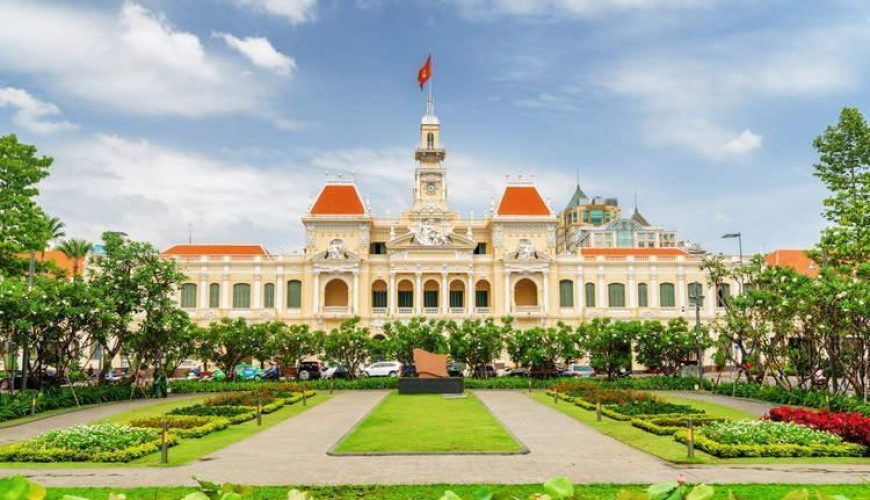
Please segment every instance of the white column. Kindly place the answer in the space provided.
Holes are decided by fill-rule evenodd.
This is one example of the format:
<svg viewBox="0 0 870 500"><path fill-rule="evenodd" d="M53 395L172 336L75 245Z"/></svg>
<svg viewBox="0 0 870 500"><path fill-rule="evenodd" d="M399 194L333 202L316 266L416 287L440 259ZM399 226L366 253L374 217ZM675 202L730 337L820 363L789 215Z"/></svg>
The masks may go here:
<svg viewBox="0 0 870 500"><path fill-rule="evenodd" d="M512 299L511 300L512 293L510 285L510 274L508 270L504 270L504 310L503 314L507 315L511 313L511 309Z"/></svg>
<svg viewBox="0 0 870 500"><path fill-rule="evenodd" d="M396 273L391 270L389 279L387 304L388 314L393 316L396 312L397 297L396 282Z"/></svg>
<svg viewBox="0 0 870 500"><path fill-rule="evenodd" d="M203 270L200 274L199 287L199 292L198 309L207 309L209 306L209 289L208 291L209 285L207 271Z"/></svg>
<svg viewBox="0 0 870 500"><path fill-rule="evenodd" d="M550 274L549 270L545 270L542 277L543 295L543 306L542 311L546 314L549 310L549 296L550 280L549 278Z"/></svg>
<svg viewBox="0 0 870 500"><path fill-rule="evenodd" d="M715 311L717 299L716 292L714 287L706 284L706 290L704 302L704 306L707 315L711 318L715 315Z"/></svg>
<svg viewBox="0 0 870 500"><path fill-rule="evenodd" d="M466 312L469 316L473 314L474 308L474 300L475 296L474 291L474 284L473 273L467 273L466 288L466 302L465 306Z"/></svg>
<svg viewBox="0 0 870 500"><path fill-rule="evenodd" d="M448 275L446 272L442 272L441 277L441 298L440 309L442 314L446 315L449 310L449 290Z"/></svg>
<svg viewBox="0 0 870 500"><path fill-rule="evenodd" d="M685 275L683 267L679 266L677 270L677 281L678 305L681 311L686 311L687 304L686 299L687 294L686 290Z"/></svg>
<svg viewBox="0 0 870 500"><path fill-rule="evenodd" d="M635 277L635 268L633 264L629 265L627 284L628 308L634 309L638 307L637 293L637 289Z"/></svg>
<svg viewBox="0 0 870 500"><path fill-rule="evenodd" d="M225 266L224 273L222 277L221 292L221 309L229 309L231 306L231 293L229 277L229 266Z"/></svg>
<svg viewBox="0 0 870 500"><path fill-rule="evenodd" d="M252 285L253 289L252 294L252 304L251 302L252 309L263 309L263 291L262 278L259 274L254 276L253 284Z"/></svg>
<svg viewBox="0 0 870 500"><path fill-rule="evenodd" d="M650 308L660 308L659 291L659 287L657 281L657 268L653 265L650 269L650 284L649 289L650 299L648 304Z"/></svg>
<svg viewBox="0 0 870 500"><path fill-rule="evenodd" d="M320 312L320 282L319 273L318 269L313 271L314 276L313 283L313 293L312 300L313 314L317 316Z"/></svg>
<svg viewBox="0 0 870 500"><path fill-rule="evenodd" d="M283 266L278 266L275 279L275 306L276 312L279 316L283 312L286 306L287 300L285 289L286 284L283 272Z"/></svg>
<svg viewBox="0 0 870 500"><path fill-rule="evenodd" d="M353 305L352 314L360 314L359 307L360 296L359 291L359 271L353 271Z"/></svg>
<svg viewBox="0 0 870 500"><path fill-rule="evenodd" d="M418 271L415 275L415 288L414 295L415 315L422 315L423 294L422 283L422 273Z"/></svg>
<svg viewBox="0 0 870 500"><path fill-rule="evenodd" d="M578 266L577 270L576 279L576 291L575 295L576 297L575 310L578 315L582 315L585 305L584 289L585 287L583 275L583 270L582 266Z"/></svg>
<svg viewBox="0 0 870 500"><path fill-rule="evenodd" d="M607 299L604 264L598 264L598 273L597 277L598 279L597 292L597 296L596 306L599 308L607 308L608 306Z"/></svg>

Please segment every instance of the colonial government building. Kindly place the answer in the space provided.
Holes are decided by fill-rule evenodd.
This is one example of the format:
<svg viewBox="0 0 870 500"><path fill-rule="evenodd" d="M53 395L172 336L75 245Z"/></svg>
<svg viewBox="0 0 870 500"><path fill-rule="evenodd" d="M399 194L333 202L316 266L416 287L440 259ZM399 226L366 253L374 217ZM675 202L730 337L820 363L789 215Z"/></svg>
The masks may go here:
<svg viewBox="0 0 870 500"><path fill-rule="evenodd" d="M695 309L688 298L700 291L706 298L701 312L704 319L713 317L736 285L723 285L718 291L707 287L698 252L677 241L674 232L649 223L636 209L630 217L623 217L615 198L588 197L578 186L567 207L559 214L552 212L531 179L508 180L500 199L485 217L463 218L450 208L446 156L440 137L440 124L430 100L420 125L420 144L414 153L413 204L397 218L379 217L370 212L352 178L337 178L326 183L302 220L305 230L305 252L278 256L257 245L175 245L163 254L178 261L190 280L179 288L179 302L202 325L223 317L244 317L253 321L282 320L289 323L302 322L327 330L356 315L376 333L385 322L418 316L452 318L514 316L520 328L564 322L576 323L595 316L665 320L680 316L694 319Z"/></svg>

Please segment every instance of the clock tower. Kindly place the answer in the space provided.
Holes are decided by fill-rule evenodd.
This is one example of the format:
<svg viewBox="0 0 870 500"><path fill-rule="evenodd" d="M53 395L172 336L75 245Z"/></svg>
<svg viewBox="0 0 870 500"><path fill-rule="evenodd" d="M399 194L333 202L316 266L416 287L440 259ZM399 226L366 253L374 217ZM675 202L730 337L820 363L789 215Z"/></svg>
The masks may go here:
<svg viewBox="0 0 870 500"><path fill-rule="evenodd" d="M443 164L446 153L440 144L440 121L434 113L434 102L430 96L426 102L426 114L421 118L420 133L420 145L415 151L415 158L418 163L415 175L414 202L413 210L427 212L447 212L447 198L446 171Z"/></svg>

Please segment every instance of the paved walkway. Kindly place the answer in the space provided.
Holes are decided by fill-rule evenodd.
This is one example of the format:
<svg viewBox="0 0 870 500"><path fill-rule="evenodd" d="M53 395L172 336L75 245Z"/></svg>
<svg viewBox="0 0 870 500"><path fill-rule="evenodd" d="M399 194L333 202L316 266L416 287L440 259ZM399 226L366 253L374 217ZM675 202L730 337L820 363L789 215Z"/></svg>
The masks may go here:
<svg viewBox="0 0 870 500"><path fill-rule="evenodd" d="M58 413L39 419L17 425L0 428L0 444L28 439L55 429L85 424L100 420L128 410L159 403L174 399L188 399L202 395L181 395L172 396L168 399L143 399L111 403Z"/></svg>
<svg viewBox="0 0 870 500"><path fill-rule="evenodd" d="M761 416L767 414L770 409L780 405L754 400L740 398L736 398L704 392L690 391L656 391L659 393L689 399L707 402L729 407L744 411L757 416Z"/></svg>
<svg viewBox="0 0 870 500"><path fill-rule="evenodd" d="M264 485L311 484L363 484L464 483L538 483L556 475L564 475L577 482L647 483L673 479L681 472L693 481L720 482L759 482L826 483L857 482L870 477L870 465L805 465L675 466L603 435L558 411L540 404L518 391L476 391L479 397L531 452L526 455L498 456L436 456L338 457L326 455L326 451L381 400L385 393L376 390L339 393L324 403L190 465L170 468L142 467L26 469L0 470L0 474L24 474L47 485L88 485L123 486L192 484L191 476L215 480Z"/></svg>

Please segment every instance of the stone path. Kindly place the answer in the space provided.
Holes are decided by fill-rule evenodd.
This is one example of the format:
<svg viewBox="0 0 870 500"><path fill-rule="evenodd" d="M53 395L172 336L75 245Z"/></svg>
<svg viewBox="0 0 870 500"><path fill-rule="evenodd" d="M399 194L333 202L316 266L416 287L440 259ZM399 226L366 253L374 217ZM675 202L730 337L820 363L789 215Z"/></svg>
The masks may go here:
<svg viewBox="0 0 870 500"><path fill-rule="evenodd" d="M683 391L656 391L659 393L667 395L717 404L741 410L757 416L761 416L767 414L770 409L780 405L753 400L740 398L734 398L727 396L713 394L705 392Z"/></svg>
<svg viewBox="0 0 870 500"><path fill-rule="evenodd" d="M673 479L682 472L692 481L721 482L783 482L826 483L857 482L870 477L870 465L778 465L680 466L673 465L605 436L560 412L538 403L520 391L476 391L479 397L531 452L526 455L498 456L395 456L383 457L327 456L326 451L342 437L354 423L365 416L386 394L377 390L339 393L324 403L192 464L173 468L142 467L23 469L0 470L0 475L23 474L47 485L96 485L115 486L160 485L190 485L192 475L212 480L264 485L311 484L514 483L538 483L556 475L564 475L578 482L647 483Z"/></svg>
<svg viewBox="0 0 870 500"><path fill-rule="evenodd" d="M187 399L199 396L197 395L180 395L161 400L147 399L109 403L55 414L18 425L11 425L7 427L0 428L0 444L28 439L55 429L90 423L94 421L103 419L128 410L155 404L174 399Z"/></svg>

